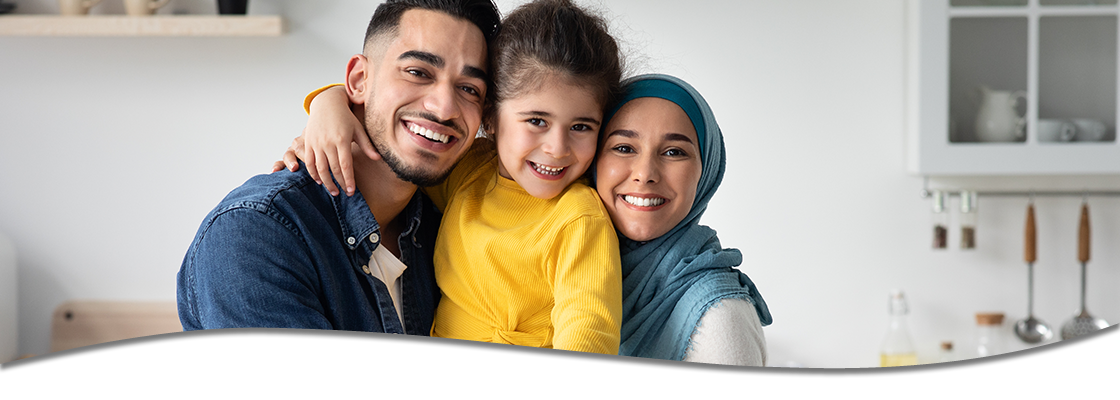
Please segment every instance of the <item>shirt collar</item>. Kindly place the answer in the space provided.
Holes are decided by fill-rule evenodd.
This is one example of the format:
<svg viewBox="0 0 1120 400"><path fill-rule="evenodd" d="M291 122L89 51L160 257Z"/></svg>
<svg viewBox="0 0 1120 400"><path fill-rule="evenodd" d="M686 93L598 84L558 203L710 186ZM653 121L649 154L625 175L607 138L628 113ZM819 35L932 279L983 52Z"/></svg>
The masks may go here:
<svg viewBox="0 0 1120 400"><path fill-rule="evenodd" d="M334 206L337 212L343 240L350 250L356 250L363 240L370 240L371 234L380 230L380 226L371 211L360 190L355 189L354 195L348 196L341 194L337 196L332 196ZM419 246L415 236L418 231L417 227L421 220L422 212L421 192L417 190L410 200L408 205L401 211L401 215L405 217L408 222L402 234L412 236L412 244ZM387 238L380 238L380 240L387 240Z"/></svg>

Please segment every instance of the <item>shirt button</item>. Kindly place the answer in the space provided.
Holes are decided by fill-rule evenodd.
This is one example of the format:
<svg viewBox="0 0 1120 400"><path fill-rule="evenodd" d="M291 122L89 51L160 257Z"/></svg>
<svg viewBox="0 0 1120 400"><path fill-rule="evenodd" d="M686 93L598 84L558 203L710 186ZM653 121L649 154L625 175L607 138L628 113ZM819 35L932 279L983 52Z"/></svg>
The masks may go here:
<svg viewBox="0 0 1120 400"><path fill-rule="evenodd" d="M372 233L369 237L370 242L372 243L376 243L378 242L380 238L379 234L375 232L376 233Z"/></svg>
<svg viewBox="0 0 1120 400"><path fill-rule="evenodd" d="M350 237L347 239L347 243L350 245L352 245L356 243L356 239L354 237Z"/></svg>
<svg viewBox="0 0 1120 400"><path fill-rule="evenodd" d="M369 269L368 265L363 265L362 268L363 272L367 274L371 274L370 267Z"/></svg>

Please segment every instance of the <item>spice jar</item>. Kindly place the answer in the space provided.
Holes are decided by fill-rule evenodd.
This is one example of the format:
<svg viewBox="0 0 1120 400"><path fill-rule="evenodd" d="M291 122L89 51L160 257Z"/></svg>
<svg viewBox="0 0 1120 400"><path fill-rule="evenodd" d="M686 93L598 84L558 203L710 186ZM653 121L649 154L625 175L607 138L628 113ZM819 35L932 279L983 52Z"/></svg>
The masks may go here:
<svg viewBox="0 0 1120 400"><path fill-rule="evenodd" d="M945 206L946 202L947 194L941 191L932 191L932 197L931 224L933 228L933 249L943 249L947 248L948 217L948 213Z"/></svg>
<svg viewBox="0 0 1120 400"><path fill-rule="evenodd" d="M977 357L983 357L997 355L1003 352L1003 346L1001 334L1002 324L1004 317L1004 313L977 313L975 316L977 325L976 346Z"/></svg>
<svg viewBox="0 0 1120 400"><path fill-rule="evenodd" d="M956 357L953 350L953 341L944 341L940 343L940 349L939 353L938 362L941 363L957 361Z"/></svg>
<svg viewBox="0 0 1120 400"><path fill-rule="evenodd" d="M961 236L960 249L971 249L975 248L976 242L976 235L977 213L976 215L978 195L976 191L962 191L960 194L960 213L959 220L961 228Z"/></svg>

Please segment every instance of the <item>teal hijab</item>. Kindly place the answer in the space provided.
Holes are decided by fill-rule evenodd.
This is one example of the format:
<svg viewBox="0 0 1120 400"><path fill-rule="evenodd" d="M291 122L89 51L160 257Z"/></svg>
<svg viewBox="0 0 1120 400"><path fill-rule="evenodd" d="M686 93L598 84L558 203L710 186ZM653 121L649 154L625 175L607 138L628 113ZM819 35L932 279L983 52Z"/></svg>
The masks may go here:
<svg viewBox="0 0 1120 400"><path fill-rule="evenodd" d="M608 113L607 121L627 102L641 97L656 97L672 101L684 110L697 130L702 163L702 171L694 204L685 219L663 236L646 242L633 241L619 234L623 279L623 312L620 355L682 361L690 345L690 339L704 313L714 304L723 299L743 299L753 303L763 326L773 323L767 305L751 280L734 267L742 263L742 255L738 249L724 249L720 244L715 231L698 223L724 176L726 162L724 141L711 109L701 95L689 84L672 76L652 74L634 77L623 83L624 95L616 107Z"/></svg>

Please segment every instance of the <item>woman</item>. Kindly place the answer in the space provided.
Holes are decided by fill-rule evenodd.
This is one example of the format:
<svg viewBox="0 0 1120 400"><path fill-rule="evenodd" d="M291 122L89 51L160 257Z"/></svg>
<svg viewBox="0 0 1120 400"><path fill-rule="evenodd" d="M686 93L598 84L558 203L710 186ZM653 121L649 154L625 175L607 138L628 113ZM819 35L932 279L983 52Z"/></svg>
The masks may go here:
<svg viewBox="0 0 1120 400"><path fill-rule="evenodd" d="M726 159L722 135L709 106L696 90L679 78L663 75L643 75L624 81L625 96L608 116L596 168L596 186L619 234L623 273L623 316L620 355L721 364L765 366L765 340L761 327L773 322L765 302L749 278L734 268L743 261L739 250L722 248L713 229L697 224L724 176Z"/></svg>
<svg viewBox="0 0 1120 400"><path fill-rule="evenodd" d="M765 339L761 328L773 322L765 302L749 278L735 268L743 259L738 249L722 249L714 230L697 224L724 176L726 161L722 134L708 105L695 89L678 78L664 75L643 75L625 81L623 98L606 116L595 172L597 190L618 232L623 274L623 314L619 355L706 363L763 366L766 360ZM296 155L305 152L300 136L273 169L297 169ZM344 172L331 170L336 177ZM329 143L327 149L339 148Z"/></svg>

